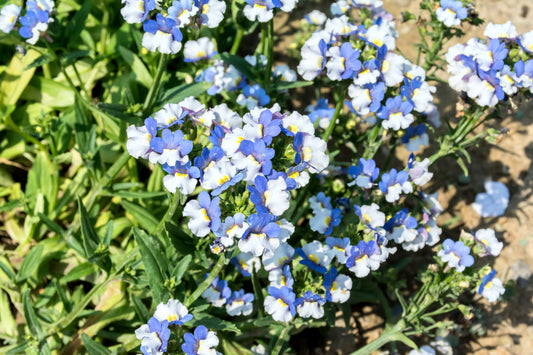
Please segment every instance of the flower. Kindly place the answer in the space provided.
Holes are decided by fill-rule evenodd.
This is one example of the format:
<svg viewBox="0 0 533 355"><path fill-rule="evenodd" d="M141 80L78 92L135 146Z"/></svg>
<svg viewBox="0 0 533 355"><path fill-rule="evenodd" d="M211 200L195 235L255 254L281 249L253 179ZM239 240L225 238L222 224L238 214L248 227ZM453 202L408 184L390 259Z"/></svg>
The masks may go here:
<svg viewBox="0 0 533 355"><path fill-rule="evenodd" d="M503 248L503 243L496 238L495 233L493 229L479 229L474 235L475 240L479 242L483 247L487 253L493 256L498 256Z"/></svg>
<svg viewBox="0 0 533 355"><path fill-rule="evenodd" d="M401 193L409 193L413 192L411 183L408 180L409 176L408 172L404 171L397 172L394 168L388 173L384 173L382 177L382 181L378 183L381 191L386 195L386 201L392 203L400 199Z"/></svg>
<svg viewBox="0 0 533 355"><path fill-rule="evenodd" d="M238 243L239 249L243 252L249 252L256 256L261 256L265 250L275 250L280 244L280 240L279 238L281 231L280 225L276 223L276 216L266 213L259 214L253 214L247 217L247 221L249 228L244 233Z"/></svg>
<svg viewBox="0 0 533 355"><path fill-rule="evenodd" d="M512 40L516 39L518 35L516 28L511 21L506 22L508 23L503 24L499 24L489 23L486 28L484 32L484 36L491 38L496 38Z"/></svg>
<svg viewBox="0 0 533 355"><path fill-rule="evenodd" d="M20 14L21 7L13 4L10 4L3 7L0 11L0 30L7 34L12 30Z"/></svg>
<svg viewBox="0 0 533 355"><path fill-rule="evenodd" d="M280 288L269 286L268 291L269 295L265 297L264 303L265 311L272 316L273 319L277 321L287 322L291 320L296 313L295 306L295 294L293 293L291 288L284 286Z"/></svg>
<svg viewBox="0 0 533 355"><path fill-rule="evenodd" d="M379 206L375 203L370 204L372 205L364 205L362 206L354 205L354 211L355 213L367 227L374 230L379 227L383 227L385 222L385 214L379 210Z"/></svg>
<svg viewBox="0 0 533 355"><path fill-rule="evenodd" d="M41 32L45 32L48 28L48 23L53 21L49 16L49 12L40 9L35 1L27 1L27 10L26 15L21 17L19 20L22 26L19 30L20 35L24 38L26 38L26 42L31 44L35 44L39 38Z"/></svg>
<svg viewBox="0 0 533 355"><path fill-rule="evenodd" d="M180 325L190 320L194 317L190 314L189 315L187 308L178 300L173 299L169 299L166 304L160 303L157 307L154 316L160 322L167 320L169 325L175 324Z"/></svg>
<svg viewBox="0 0 533 355"><path fill-rule="evenodd" d="M498 217L504 214L505 211L509 202L509 191L505 185L501 182L487 181L484 186L487 192L476 195L475 203L472 206L475 211L483 217Z"/></svg>
<svg viewBox="0 0 533 355"><path fill-rule="evenodd" d="M448 267L454 267L457 272L461 272L465 270L466 267L471 267L474 263L474 258L470 254L470 248L464 245L462 241L455 242L450 239L446 239L443 243L443 248L438 252L438 256L440 257L443 262L448 262Z"/></svg>
<svg viewBox="0 0 533 355"><path fill-rule="evenodd" d="M324 287L326 290L326 297L327 301L338 303L344 303L349 299L350 295L350 291L352 287L352 279L347 276L342 274L338 275L336 267L332 267L330 271L324 275Z"/></svg>
<svg viewBox="0 0 533 355"><path fill-rule="evenodd" d="M467 17L467 11L462 5L461 1L447 0L440 0L440 7L436 10L436 14L439 21L443 22L445 26L449 27L456 26L460 25L462 20Z"/></svg>
<svg viewBox="0 0 533 355"><path fill-rule="evenodd" d="M495 302L500 296L504 294L505 290L500 279L495 278L496 272L493 268L490 273L483 277L482 281L478 289L478 293L484 297L490 302Z"/></svg>
<svg viewBox="0 0 533 355"><path fill-rule="evenodd" d="M241 290L232 292L232 296L227 299L226 305L226 309L227 313L231 316L241 315L250 315L253 310L253 305L252 301L254 300L254 295L251 293L246 293L242 288Z"/></svg>
<svg viewBox="0 0 533 355"><path fill-rule="evenodd" d="M323 305L326 303L326 299L317 294L313 293L313 292L309 290L304 292L302 296L296 299L295 303L298 314L302 317L307 318L312 318L319 319L324 316L324 310Z"/></svg>
<svg viewBox="0 0 533 355"><path fill-rule="evenodd" d="M413 152L420 150L420 148L429 145L429 138L426 132L427 128L426 124L421 124L414 127L408 127L406 133L402 138L402 142L405 146L408 151Z"/></svg>
<svg viewBox="0 0 533 355"><path fill-rule="evenodd" d="M370 272L370 270L376 270L379 268L380 262L378 254L381 252L377 244L373 239L368 242L361 240L357 246L352 246L349 257L346 262L346 266L359 277L363 277L367 276Z"/></svg>
<svg viewBox="0 0 533 355"><path fill-rule="evenodd" d="M219 344L219 340L217 336L216 337L216 332L208 331L206 327L200 324L194 331L194 335L190 333L185 333L184 336L185 343L183 343L181 347L184 352L188 355L217 355L219 354L216 350L212 349Z"/></svg>
<svg viewBox="0 0 533 355"><path fill-rule="evenodd" d="M123 17L126 22L131 24L136 23L141 23L145 20L147 16L150 11L155 9L156 5L156 0L122 0L122 3L126 5L120 11Z"/></svg>
<svg viewBox="0 0 533 355"><path fill-rule="evenodd" d="M327 270L326 266L330 264L332 258L331 257L329 248L326 247L320 242L316 240L312 242L305 245L301 248L300 247L296 248L296 253L300 255L304 259L300 261L300 263L307 266L313 270L323 274L326 273Z"/></svg>
<svg viewBox="0 0 533 355"><path fill-rule="evenodd" d="M231 295L232 291L228 286L227 281L223 280L219 280L218 275L213 281L210 286L202 293L202 297L204 298L214 306L216 307L220 307L225 304ZM207 273L206 277L209 275Z"/></svg>
<svg viewBox="0 0 533 355"><path fill-rule="evenodd" d="M191 217L188 223L189 228L193 234L199 237L205 237L211 230L216 231L220 228L221 222L220 217L221 213L219 205L220 198L216 197L211 200L207 191L203 191L198 195L198 199L189 201L185 206L182 215Z"/></svg>
<svg viewBox="0 0 533 355"><path fill-rule="evenodd" d="M202 59L209 59L217 53L215 49L215 44L207 37L201 37L196 41L190 40L185 43L184 50L184 62L194 62L198 61Z"/></svg>
<svg viewBox="0 0 533 355"><path fill-rule="evenodd" d="M143 36L142 45L150 51L155 52L156 49L165 54L174 54L180 51L182 46L181 41L183 37L176 20L158 13L156 16L156 21L152 20L148 20L143 23L143 28L145 32Z"/></svg>
<svg viewBox="0 0 533 355"><path fill-rule="evenodd" d="M351 166L348 170L348 174L356 180L349 183L348 182L348 186L355 184L360 187L366 189L370 189L373 187L373 183L379 175L379 168L376 167L376 162L372 159L366 160L360 157L358 166Z"/></svg>
<svg viewBox="0 0 533 355"><path fill-rule="evenodd" d="M268 277L270 282L270 286L276 287L278 288L286 286L292 289L294 282L289 265L286 265L281 268L277 268L270 271Z"/></svg>
<svg viewBox="0 0 533 355"><path fill-rule="evenodd" d="M166 351L169 338L171 333L168 327L168 321L164 319L161 323L157 318L153 317L147 323L135 330L135 332L137 339L141 340L141 350L144 355L151 355L158 354Z"/></svg>
<svg viewBox="0 0 533 355"><path fill-rule="evenodd" d="M381 109L377 112L377 116L382 120L382 126L386 129L392 128L393 130L406 129L414 120L414 116L410 112L413 110L414 106L407 101L402 101L402 96L396 96L396 97L387 99L386 105L381 107Z"/></svg>

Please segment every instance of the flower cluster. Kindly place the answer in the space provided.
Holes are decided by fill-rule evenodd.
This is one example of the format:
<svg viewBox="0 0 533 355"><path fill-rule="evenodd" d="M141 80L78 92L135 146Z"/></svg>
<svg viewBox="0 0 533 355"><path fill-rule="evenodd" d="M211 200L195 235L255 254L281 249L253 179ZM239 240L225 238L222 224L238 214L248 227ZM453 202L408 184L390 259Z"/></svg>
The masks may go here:
<svg viewBox="0 0 533 355"><path fill-rule="evenodd" d="M123 0L124 6L120 12L127 23L142 23L145 32L143 36L142 45L151 52L157 51L167 54L175 54L181 50L183 36L182 31L194 25L198 28L205 25L209 28L216 28L223 19L226 8L226 2L217 0L175 0L165 9L159 0ZM215 52L214 43L207 38L201 38L197 40L191 40L185 44L185 55L186 61L194 61L211 57Z"/></svg>
<svg viewBox="0 0 533 355"><path fill-rule="evenodd" d="M55 4L53 0L31 0L26 2L25 6L26 10L25 15L21 17L21 7L13 4L5 5L0 11L0 30L9 34L14 27L18 18L21 25L19 29L19 33L29 44L35 44L41 35L47 32L49 23L53 22L51 15L54 9Z"/></svg>
<svg viewBox="0 0 533 355"><path fill-rule="evenodd" d="M167 347L171 332L168 326L175 325L180 326L189 321L194 317L190 314L189 315L187 308L178 300L171 299L166 303L162 303L158 305L154 314L147 323L138 328L135 332L137 339L141 340L141 350L144 355L159 354L167 351Z"/></svg>
<svg viewBox="0 0 533 355"><path fill-rule="evenodd" d="M457 44L449 49L446 58L450 75L449 83L451 87L457 91L464 92L479 105L492 107L522 91L533 92L533 59L527 60L531 53L531 40L533 36L531 32L519 36L513 24L510 22L500 25L489 23L484 33L487 39L472 38L465 44Z"/></svg>
<svg viewBox="0 0 533 355"><path fill-rule="evenodd" d="M370 116L379 118L384 128L396 130L407 129L415 119L413 113L431 114L435 109L432 94L436 90L425 81L425 71L394 52L397 33L391 17L385 12L380 12L368 26L353 24L344 11L337 17L325 20L324 28L315 31L302 47L301 60L298 67L299 74L306 80L312 80L324 72L331 81L346 81L350 83L348 93L350 99L346 103L357 116ZM355 4L360 8L363 4Z"/></svg>

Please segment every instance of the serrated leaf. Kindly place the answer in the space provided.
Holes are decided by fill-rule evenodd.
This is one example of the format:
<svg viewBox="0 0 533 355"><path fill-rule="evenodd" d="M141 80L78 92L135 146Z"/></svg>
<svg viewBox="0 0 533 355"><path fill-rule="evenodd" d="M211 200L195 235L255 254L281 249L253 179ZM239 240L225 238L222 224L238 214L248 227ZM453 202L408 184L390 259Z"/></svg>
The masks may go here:
<svg viewBox="0 0 533 355"><path fill-rule="evenodd" d="M41 261L41 255L44 249L43 244L38 244L34 247L33 247L25 257L20 269L19 270L16 277L16 281L19 282L23 281L30 277L37 267Z"/></svg>
<svg viewBox="0 0 533 355"><path fill-rule="evenodd" d="M174 269L171 274L172 277L173 275L176 279L176 283L178 286L184 274L187 270L189 265L192 260L192 256L191 255L187 255L179 261Z"/></svg>
<svg viewBox="0 0 533 355"><path fill-rule="evenodd" d="M168 260L161 260L161 256L151 250L149 240L150 236L143 231L137 228L133 228L133 234L138 245L142 260L145 267L147 277L150 288L152 290L153 302L158 305L163 299L169 297L164 297L167 292L164 286L165 277L160 266L161 263L168 263Z"/></svg>
<svg viewBox="0 0 533 355"><path fill-rule="evenodd" d="M83 345L87 350L90 355L96 355L107 354L105 355L111 354L111 351L99 343L90 338L87 334L83 333L82 332L81 337L81 338Z"/></svg>
<svg viewBox="0 0 533 355"><path fill-rule="evenodd" d="M168 90L167 89L165 95L161 101L163 104L170 103L178 103L187 97L191 96L198 97L202 94L206 92L207 90L212 84L208 82L197 82L189 84L183 84Z"/></svg>
<svg viewBox="0 0 533 355"><path fill-rule="evenodd" d="M34 310L31 304L30 294L30 290L28 288L23 295L22 299L24 316L26 320L28 326L32 334L36 335L40 337L42 333L42 329L41 325L38 320Z"/></svg>
<svg viewBox="0 0 533 355"><path fill-rule="evenodd" d="M145 87L150 88L152 84L153 79L150 73L143 62L138 56L128 49L122 46L118 46L118 50L121 56L124 60L131 68L135 75L138 82L145 86Z"/></svg>

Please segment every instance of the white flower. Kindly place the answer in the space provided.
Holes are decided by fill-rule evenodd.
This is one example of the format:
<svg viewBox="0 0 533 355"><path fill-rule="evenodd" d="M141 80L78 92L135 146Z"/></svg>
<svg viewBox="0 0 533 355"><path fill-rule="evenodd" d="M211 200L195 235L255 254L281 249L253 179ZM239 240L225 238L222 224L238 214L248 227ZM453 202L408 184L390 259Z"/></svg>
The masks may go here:
<svg viewBox="0 0 533 355"><path fill-rule="evenodd" d="M315 25L320 26L324 24L327 18L327 17L324 13L320 11L315 9L306 15L305 17L309 23Z"/></svg>
<svg viewBox="0 0 533 355"><path fill-rule="evenodd" d="M319 173L327 167L329 163L329 156L325 153L327 146L326 142L320 138L308 135L303 138L303 160L307 165L309 172L314 173Z"/></svg>
<svg viewBox="0 0 533 355"><path fill-rule="evenodd" d="M200 11L200 17L202 21L202 24L206 25L209 28L216 28L224 18L224 14L226 10L226 2L217 0L209 0L208 4L204 4Z"/></svg>
<svg viewBox="0 0 533 355"><path fill-rule="evenodd" d="M20 14L21 7L13 4L10 4L3 7L0 12L0 30L8 34L13 28Z"/></svg>
<svg viewBox="0 0 533 355"><path fill-rule="evenodd" d="M475 234L475 239L480 242L490 255L495 256L499 255L503 247L503 243L496 238L495 233L493 229L479 229Z"/></svg>
<svg viewBox="0 0 533 355"><path fill-rule="evenodd" d="M130 125L127 129L127 138L126 147L130 155L136 159L141 158L147 159L150 151L150 142L153 137L147 130L146 126L137 127L134 125Z"/></svg>
<svg viewBox="0 0 533 355"><path fill-rule="evenodd" d="M413 164L413 168L409 169L409 175L412 181L418 186L423 186L432 179L433 173L428 172L428 168L431 161L426 157L422 162L415 161ZM428 135L424 133L427 136Z"/></svg>
<svg viewBox="0 0 533 355"><path fill-rule="evenodd" d="M348 275L339 274L333 282L330 290L332 302L339 303L343 303L347 301L350 297L350 291L352 287L352 280Z"/></svg>
<svg viewBox="0 0 533 355"><path fill-rule="evenodd" d="M408 355L435 355L436 353L434 349L431 347L426 345L421 347L420 347L419 351L413 350L410 351Z"/></svg>
<svg viewBox="0 0 533 355"><path fill-rule="evenodd" d="M493 278L493 279L485 284L482 291L481 295L486 298L489 302L493 302L497 301L499 297L505 293L505 288L504 288L501 280L497 278Z"/></svg>
<svg viewBox="0 0 533 355"><path fill-rule="evenodd" d="M189 320L193 318L188 312L187 308L178 300L173 299L169 299L166 304L161 303L158 305L154 314L154 317L161 322L165 320L169 321L169 325L175 323L180 324Z"/></svg>
<svg viewBox="0 0 533 355"><path fill-rule="evenodd" d="M518 35L516 27L513 25L511 21L506 22L508 23L502 24L493 24L492 22L488 24L484 32L484 36L493 39L493 38L508 39L515 39Z"/></svg>
<svg viewBox="0 0 533 355"><path fill-rule="evenodd" d="M268 250L263 254L262 260L263 266L266 271L271 271L275 269L281 269L282 266L290 260L291 260L294 254L294 248L287 243L281 243L274 251Z"/></svg>
<svg viewBox="0 0 533 355"><path fill-rule="evenodd" d="M364 205L360 207L361 211L361 217L364 223L374 229L379 227L383 227L386 218L384 213L379 210L379 206L375 203L372 203L370 206Z"/></svg>
<svg viewBox="0 0 533 355"><path fill-rule="evenodd" d="M302 115L295 111L294 112L282 118L282 126L286 129L294 134L300 132L311 135L314 135L315 131L313 124L307 115Z"/></svg>
<svg viewBox="0 0 533 355"><path fill-rule="evenodd" d="M530 53L533 53L533 30L521 35L520 35L518 39L519 43L524 50Z"/></svg>
<svg viewBox="0 0 533 355"><path fill-rule="evenodd" d="M215 44L207 37L201 37L196 41L190 40L185 43L184 50L184 62L194 62L203 59L207 59L212 57L215 53Z"/></svg>

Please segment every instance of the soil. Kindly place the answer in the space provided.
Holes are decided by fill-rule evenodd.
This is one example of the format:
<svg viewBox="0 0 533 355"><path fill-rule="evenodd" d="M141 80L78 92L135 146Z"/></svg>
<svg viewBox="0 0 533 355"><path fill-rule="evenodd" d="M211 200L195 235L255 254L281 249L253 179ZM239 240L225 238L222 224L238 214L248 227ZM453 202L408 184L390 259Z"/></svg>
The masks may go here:
<svg viewBox="0 0 533 355"><path fill-rule="evenodd" d="M516 111L502 118L488 122L483 128L493 127L499 130L506 126L510 132L497 144L483 143L468 150L472 157L467 178L452 158L445 158L434 165L434 180L428 192L439 191L439 200L445 209L439 221L441 225L452 221L442 238L451 237L456 239L462 228L468 231L483 228L494 228L505 246L501 254L495 259L493 264L499 278L514 285L514 295L507 295L506 300L491 304L478 297L472 319L460 319L461 326L453 334L457 344L453 344L455 354L531 354L533 347L533 278L530 273L533 268L533 133L532 103L522 103ZM299 354L349 354L365 343L377 338L383 330L383 318L368 305L353 314L353 330L345 331L343 318L339 315L337 327L331 329L324 340L325 344L300 347ZM532 30L533 4L532 0L478 0L475 7L480 17L494 23L504 23L511 20L520 34ZM488 179L504 183L510 190L510 203L504 215L498 218L482 218L471 208L477 194L484 191L484 183ZM396 27L400 35L396 45L408 59L414 61L417 55L412 44L418 40L418 35L413 23L401 23L401 11L408 10L415 14L419 13L417 0L384 0L384 7L398 19ZM280 61L287 57L285 50L291 42L291 34L296 31L304 14L316 8L328 14L330 2L300 1L300 6L289 16L280 16L276 21L276 33L279 37L276 47ZM457 93L444 86L438 86L437 98L441 115L454 116ZM466 41L473 36L482 36L485 24L477 28L463 26L466 37L448 45ZM407 152L400 149L397 153L400 161L406 161ZM295 107L303 106L303 103L295 102Z"/></svg>

